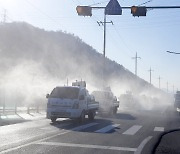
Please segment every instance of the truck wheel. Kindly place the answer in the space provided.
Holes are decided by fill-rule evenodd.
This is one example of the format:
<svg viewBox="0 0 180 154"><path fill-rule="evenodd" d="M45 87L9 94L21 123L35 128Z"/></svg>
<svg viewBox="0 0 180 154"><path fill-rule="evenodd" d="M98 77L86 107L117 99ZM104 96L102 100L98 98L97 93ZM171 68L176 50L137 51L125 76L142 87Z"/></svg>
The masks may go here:
<svg viewBox="0 0 180 154"><path fill-rule="evenodd" d="M83 110L79 119L79 122L82 123L85 121L85 112Z"/></svg>
<svg viewBox="0 0 180 154"><path fill-rule="evenodd" d="M90 111L88 114L88 119L90 120L94 120L95 114L96 114L95 111Z"/></svg>
<svg viewBox="0 0 180 154"><path fill-rule="evenodd" d="M53 123L56 122L57 117L56 119L56 117L51 117L51 120Z"/></svg>

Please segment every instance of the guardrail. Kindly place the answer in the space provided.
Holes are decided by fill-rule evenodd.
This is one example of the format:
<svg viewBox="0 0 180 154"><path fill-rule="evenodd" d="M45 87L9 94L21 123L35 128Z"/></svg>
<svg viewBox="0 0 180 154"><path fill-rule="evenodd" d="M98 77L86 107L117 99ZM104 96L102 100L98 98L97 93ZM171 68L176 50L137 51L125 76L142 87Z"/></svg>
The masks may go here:
<svg viewBox="0 0 180 154"><path fill-rule="evenodd" d="M3 106L2 108L0 105L0 114L5 114L3 115L10 114L25 113L29 114L32 113L39 113L43 111L46 111L46 107L42 106L34 106L20 107L14 106L16 107L7 107Z"/></svg>

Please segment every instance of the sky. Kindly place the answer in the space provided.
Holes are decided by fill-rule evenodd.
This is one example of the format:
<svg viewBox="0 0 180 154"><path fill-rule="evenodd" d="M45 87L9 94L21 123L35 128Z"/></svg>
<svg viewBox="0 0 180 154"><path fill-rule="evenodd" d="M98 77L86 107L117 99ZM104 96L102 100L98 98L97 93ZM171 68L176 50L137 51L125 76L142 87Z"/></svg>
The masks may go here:
<svg viewBox="0 0 180 154"><path fill-rule="evenodd" d="M127 69L134 73L135 71L135 60L131 58L135 56L136 52L141 59L138 59L137 75L141 78L149 82L150 80L150 68L153 70L151 75L151 81L154 86L159 87L159 77L161 78L160 83L161 89L168 90L169 92L173 92L173 85L175 90L180 89L180 55L170 54L166 52L167 50L175 52L180 52L179 46L180 44L180 9L154 9L148 10L146 17L132 17L130 9L122 10L122 15L114 16L107 15L107 21L113 21L113 24L107 24L106 35L106 57L122 65ZM56 31L60 30L69 33L73 34L78 37L98 51L99 53L103 53L103 26L98 26L97 21L103 21L104 15L104 11L101 9L93 9L92 13L92 17L86 17L78 16L76 10L76 6L80 5L101 6L105 7L110 0L34 0L0 0L0 21L5 22L13 22L24 21L34 26L50 31ZM122 0L118 0L119 4L123 6L143 5L148 6L180 6L180 1L178 0Z"/></svg>

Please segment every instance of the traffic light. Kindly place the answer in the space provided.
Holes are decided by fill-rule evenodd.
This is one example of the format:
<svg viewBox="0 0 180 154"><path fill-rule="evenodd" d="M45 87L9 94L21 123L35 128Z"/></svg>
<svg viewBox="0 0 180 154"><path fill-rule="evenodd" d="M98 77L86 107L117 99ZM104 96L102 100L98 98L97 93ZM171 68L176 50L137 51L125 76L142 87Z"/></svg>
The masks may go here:
<svg viewBox="0 0 180 154"><path fill-rule="evenodd" d="M78 6L77 5L76 10L79 16L92 16L92 8L88 6Z"/></svg>
<svg viewBox="0 0 180 154"><path fill-rule="evenodd" d="M136 16L140 17L138 16L146 16L146 14L147 10L145 6L132 6L131 9L131 13L134 17Z"/></svg>

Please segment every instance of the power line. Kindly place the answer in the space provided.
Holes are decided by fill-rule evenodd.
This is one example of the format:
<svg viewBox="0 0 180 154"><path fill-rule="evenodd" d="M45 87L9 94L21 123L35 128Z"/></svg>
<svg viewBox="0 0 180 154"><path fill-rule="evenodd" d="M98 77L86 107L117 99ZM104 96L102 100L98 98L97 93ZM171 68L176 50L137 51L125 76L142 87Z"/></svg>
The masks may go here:
<svg viewBox="0 0 180 154"><path fill-rule="evenodd" d="M108 0L104 1L102 1L97 3L93 2L95 3L87 6L92 6L102 4L110 1ZM93 0L93 1L94 1L95 0Z"/></svg>
<svg viewBox="0 0 180 154"><path fill-rule="evenodd" d="M44 12L37 7L28 0L25 0L25 2L32 6L34 8L38 11L43 15L48 18L52 21L57 24L60 24L58 23L57 22L57 21Z"/></svg>
<svg viewBox="0 0 180 154"><path fill-rule="evenodd" d="M153 1L154 0L149 0L145 2L137 6L140 6L148 3Z"/></svg>

